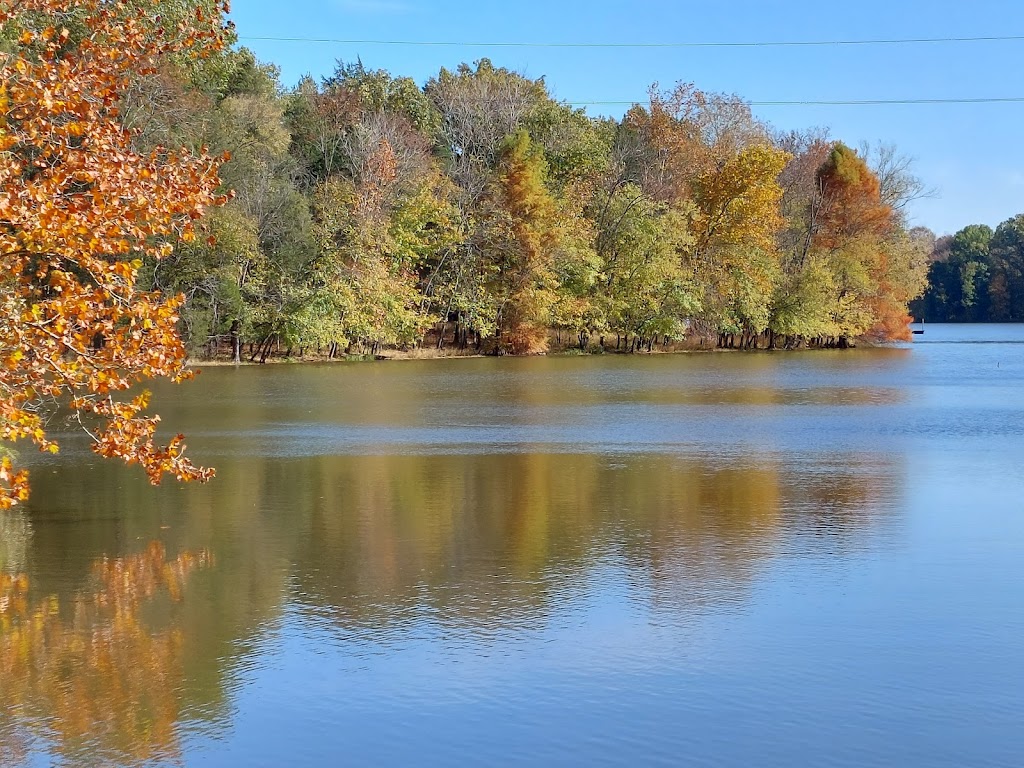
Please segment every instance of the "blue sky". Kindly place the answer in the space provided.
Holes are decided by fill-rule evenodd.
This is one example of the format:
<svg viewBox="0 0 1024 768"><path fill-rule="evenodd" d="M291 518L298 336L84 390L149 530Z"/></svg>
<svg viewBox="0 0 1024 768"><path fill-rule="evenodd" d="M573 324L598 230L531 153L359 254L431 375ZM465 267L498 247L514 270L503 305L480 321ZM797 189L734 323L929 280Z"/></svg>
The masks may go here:
<svg viewBox="0 0 1024 768"><path fill-rule="evenodd" d="M1024 97L1021 79L1024 41L812 48L568 49L486 47L414 47L271 42L246 39L267 36L280 37L491 42L675 42L873 39L1024 35L1024 3L1016 0L863 0L855 4L800 0L734 0L730 2L603 2L522 0L515 3L407 0L235 0L231 14L243 43L281 68L283 84L291 86L305 73L319 78L333 72L335 60L355 61L423 82L441 68L486 58L532 77L544 76L554 97L569 101L643 100L650 83L693 82L702 89L735 93L750 101ZM915 160L915 170L940 196L915 203L910 212L913 222L949 234L970 223L995 224L1024 211L1023 103L1009 104L897 106L795 106L755 108L756 114L781 129L828 126L833 136L855 146L862 140L891 142ZM590 114L622 114L622 107L591 107Z"/></svg>

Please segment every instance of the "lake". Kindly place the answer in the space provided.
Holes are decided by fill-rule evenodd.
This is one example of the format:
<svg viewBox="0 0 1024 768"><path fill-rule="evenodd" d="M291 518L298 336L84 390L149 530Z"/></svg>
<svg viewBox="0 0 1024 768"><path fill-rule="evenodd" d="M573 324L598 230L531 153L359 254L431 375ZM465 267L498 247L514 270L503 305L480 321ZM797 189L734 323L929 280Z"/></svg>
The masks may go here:
<svg viewBox="0 0 1024 768"><path fill-rule="evenodd" d="M192 457L219 470L210 485L148 487L138 470L94 459L79 436L67 436L60 456L33 458L33 497L25 509L0 517L0 766L538 766L1020 766L1024 750L1024 326L930 326L910 346L842 351L479 359L209 369L181 388L157 386L155 401L169 429L186 431Z"/></svg>

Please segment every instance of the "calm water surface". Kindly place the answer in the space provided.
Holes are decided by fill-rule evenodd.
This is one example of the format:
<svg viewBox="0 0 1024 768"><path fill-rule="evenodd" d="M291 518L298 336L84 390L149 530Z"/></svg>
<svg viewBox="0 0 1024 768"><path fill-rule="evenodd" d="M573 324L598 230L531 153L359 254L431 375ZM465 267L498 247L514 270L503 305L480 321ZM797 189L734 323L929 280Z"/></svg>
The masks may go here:
<svg viewBox="0 0 1024 768"><path fill-rule="evenodd" d="M53 460L34 459L34 497L26 510L0 518L0 766L652 765L775 766L1021 766L1024 760L1024 327L932 325L910 348L837 352L483 360L208 369L192 384L156 391L165 422L188 433L193 456L219 469L209 486L148 488L135 471L95 460L74 437Z"/></svg>

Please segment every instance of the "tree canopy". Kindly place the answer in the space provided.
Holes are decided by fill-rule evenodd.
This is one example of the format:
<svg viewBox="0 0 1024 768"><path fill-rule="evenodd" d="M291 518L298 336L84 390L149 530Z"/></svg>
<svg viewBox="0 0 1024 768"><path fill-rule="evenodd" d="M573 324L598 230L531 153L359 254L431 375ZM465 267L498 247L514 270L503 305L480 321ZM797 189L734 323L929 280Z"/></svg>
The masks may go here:
<svg viewBox="0 0 1024 768"><path fill-rule="evenodd" d="M612 337L630 349L689 338L729 347L847 346L859 337L894 340L907 335L907 303L923 290L931 244L907 230L901 208L925 188L891 146L855 151L819 132L777 134L737 96L705 92L688 83L658 88L620 120L592 117L553 98L546 83L482 60L441 71L425 83L341 61L332 76L283 88L274 69L237 44L215 1L24 0L0 12L0 252L4 257L0 438L56 450L46 428L55 407L63 404L90 434L97 453L141 464L154 482L167 472L184 480L210 476L185 458L180 435L160 446L145 392L127 392L148 377L188 378L187 356L265 359L274 354L339 356L445 344L499 354L538 354L566 337L583 349ZM1024 303L1019 221L986 239L975 233L956 245L957 284L940 301L1010 319ZM0 461L4 506L25 498L27 483L9 451Z"/></svg>
<svg viewBox="0 0 1024 768"><path fill-rule="evenodd" d="M910 306L916 316L933 322L1024 322L1024 214L1006 220L994 230L986 225L969 225L952 236L937 239L931 246L927 292Z"/></svg>

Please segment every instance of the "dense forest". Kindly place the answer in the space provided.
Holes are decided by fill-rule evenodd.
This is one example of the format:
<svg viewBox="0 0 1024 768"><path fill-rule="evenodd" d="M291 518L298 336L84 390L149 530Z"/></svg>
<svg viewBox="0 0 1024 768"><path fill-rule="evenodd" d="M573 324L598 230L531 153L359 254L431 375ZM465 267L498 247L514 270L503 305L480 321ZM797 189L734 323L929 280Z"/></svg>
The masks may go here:
<svg viewBox="0 0 1024 768"><path fill-rule="evenodd" d="M229 48L213 57L140 78L122 109L142 146L182 146L230 155L220 174L233 199L201 220L199 236L143 272L151 287L186 296L181 326L192 355L264 358L271 354L338 356L429 345L518 354L542 352L553 342L635 349L688 338L712 345L744 347L846 346L856 338L897 339L906 336L907 303L923 290L931 238L906 228L901 210L923 187L891 147L851 149L819 130L783 134L756 120L745 101L682 83L666 90L651 87L649 104L633 106L621 120L594 118L550 97L545 83L481 61L441 70L424 85L355 63L341 65L321 83L307 77L293 89L282 88L273 66L261 63L246 49Z"/></svg>
<svg viewBox="0 0 1024 768"><path fill-rule="evenodd" d="M1003 223L994 231L987 225L969 225L954 235L938 238L934 243L928 275L928 289L922 297L911 304L915 317L934 322L1024 322L1024 215L1018 215Z"/></svg>
<svg viewBox="0 0 1024 768"><path fill-rule="evenodd" d="M139 287L184 296L180 327L191 356L265 360L271 355L329 356L429 347L517 354L541 353L553 345L635 350L678 342L729 347L849 346L855 339L894 340L907 335L908 303L923 292L934 236L908 227L902 210L925 189L891 146L850 148L819 129L782 133L754 118L749 105L736 96L704 92L687 83L649 89L649 103L632 106L621 119L595 118L550 96L546 83L494 65L488 59L443 70L423 84L357 63L339 63L332 76L283 88L275 68L230 42L199 57L167 56L135 80L117 110L140 155L168 146L228 158L219 169L228 204L208 207L191 236L164 258L146 257ZM190 13L204 2L167 4L166 12Z"/></svg>
<svg viewBox="0 0 1024 768"><path fill-rule="evenodd" d="M620 119L596 118L552 97L545 82L482 61L441 70L424 84L355 63L339 63L330 77L284 88L275 69L239 46L222 0L23 0L0 6L0 258L0 509L28 498L28 477L6 445L26 439L47 453L60 450L46 428L60 405L86 430L96 454L142 465L149 478L208 479L213 472L186 459L181 434L160 445L147 391L132 388L153 378L190 379L186 358L372 355L440 349L495 354L532 354L558 349L641 351L683 346L741 348L847 347L859 339L886 341L908 337L908 303L923 294L930 266L934 286L923 302L1010 320L1022 303L1019 219L990 231L971 227L947 242L906 224L906 204L927 192L905 158L890 146L850 148L821 129L781 132L756 119L746 101L681 82L670 88L650 87L648 103L633 105Z"/></svg>

